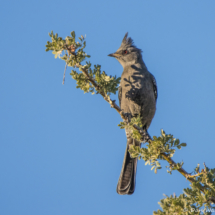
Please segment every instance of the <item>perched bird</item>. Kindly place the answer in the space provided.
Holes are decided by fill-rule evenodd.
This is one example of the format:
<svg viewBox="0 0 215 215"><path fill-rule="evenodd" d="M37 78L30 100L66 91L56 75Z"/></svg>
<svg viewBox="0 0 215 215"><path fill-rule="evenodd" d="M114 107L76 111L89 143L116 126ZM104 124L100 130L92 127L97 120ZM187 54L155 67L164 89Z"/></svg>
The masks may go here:
<svg viewBox="0 0 215 215"><path fill-rule="evenodd" d="M156 109L156 102L158 94L157 89L156 81L154 77L148 70L142 58L141 50L136 47L133 43L133 40L129 37L127 32L122 41L120 48L113 54L109 54L108 56L115 57L123 67L123 72L121 78L121 82L118 91L118 95L120 107L127 116L129 118L140 115L142 119L143 130L147 132L155 113ZM132 194L135 189L135 184L137 164L137 158L131 158L128 150L130 145L135 145L140 147L141 143L131 137L131 132L126 128L127 144L123 164L121 172L117 186L117 193L122 195L127 194Z"/></svg>

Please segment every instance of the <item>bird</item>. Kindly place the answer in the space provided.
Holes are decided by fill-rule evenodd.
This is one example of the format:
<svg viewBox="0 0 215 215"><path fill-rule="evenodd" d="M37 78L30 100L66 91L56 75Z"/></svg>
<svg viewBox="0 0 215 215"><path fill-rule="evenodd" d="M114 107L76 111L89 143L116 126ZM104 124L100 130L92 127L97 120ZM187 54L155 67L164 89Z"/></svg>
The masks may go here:
<svg viewBox="0 0 215 215"><path fill-rule="evenodd" d="M118 95L120 108L129 120L133 117L140 116L143 127L142 129L147 133L147 131L155 114L158 94L156 81L154 76L149 72L142 58L142 51L134 45L133 39L126 33L118 50L114 53L107 55L113 57L122 65L123 69L120 84L118 90ZM116 190L118 194L123 195L127 194L130 195L134 193L136 181L137 161L138 158L132 158L129 153L129 145L141 146L141 142L138 141L132 138L130 129L125 129L126 133L127 140L127 144L122 167Z"/></svg>

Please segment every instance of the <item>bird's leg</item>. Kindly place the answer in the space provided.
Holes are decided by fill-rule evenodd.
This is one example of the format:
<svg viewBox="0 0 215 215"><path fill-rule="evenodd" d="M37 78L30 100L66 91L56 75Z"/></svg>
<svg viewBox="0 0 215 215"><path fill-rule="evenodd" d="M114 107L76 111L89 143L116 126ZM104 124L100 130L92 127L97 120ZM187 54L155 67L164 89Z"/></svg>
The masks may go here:
<svg viewBox="0 0 215 215"><path fill-rule="evenodd" d="M130 123L131 121L131 117L132 117L130 113L124 113L124 114L126 118L125 122L126 120L126 123Z"/></svg>
<svg viewBox="0 0 215 215"><path fill-rule="evenodd" d="M143 128L143 143L145 143L149 141L150 139L151 141L151 137L148 132L146 128Z"/></svg>

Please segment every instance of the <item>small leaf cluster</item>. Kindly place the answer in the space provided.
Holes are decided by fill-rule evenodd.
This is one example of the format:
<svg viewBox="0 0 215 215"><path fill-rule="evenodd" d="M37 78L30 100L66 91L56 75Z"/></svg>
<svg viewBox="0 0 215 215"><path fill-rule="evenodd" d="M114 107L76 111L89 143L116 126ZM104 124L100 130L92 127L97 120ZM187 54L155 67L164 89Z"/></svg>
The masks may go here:
<svg viewBox="0 0 215 215"><path fill-rule="evenodd" d="M153 212L153 215L204 215L209 215L213 213L211 212L215 212L215 209L210 205L205 205L207 204L201 205L199 205L195 204L195 203L192 198L191 198L185 194L182 194L177 197L176 195L171 195L169 196L165 195L166 198L162 199L159 203L160 207L161 205L162 210L159 209L159 210Z"/></svg>
<svg viewBox="0 0 215 215"><path fill-rule="evenodd" d="M141 119L140 115L136 117L134 117L132 118L129 124L130 128L132 132L131 137L132 135L132 139L133 138L141 142L142 142L142 134L139 130L135 129L135 126L139 127L137 128L141 128L143 127L142 122L142 117Z"/></svg>
<svg viewBox="0 0 215 215"><path fill-rule="evenodd" d="M63 37L58 37L58 36L57 32L55 35L53 32L52 30L50 34L49 32L49 36L51 37L52 42L47 41L46 50L47 51L53 50L55 53L52 53L56 55L57 52L62 51L64 48L66 44L66 41L61 38ZM58 57L57 55L56 58Z"/></svg>
<svg viewBox="0 0 215 215"><path fill-rule="evenodd" d="M94 94L94 88L93 86L87 78L83 73L78 73L74 70L72 70L70 74L75 81L76 79L76 88L79 88L84 91L84 93L92 92L90 93Z"/></svg>
<svg viewBox="0 0 215 215"><path fill-rule="evenodd" d="M142 159L145 161L145 165L149 165L153 166L151 168L152 171L154 168L154 172L157 173L157 170L162 168L158 160L158 158L162 159L163 158L152 151L155 151L150 149L153 149L149 146L151 145L146 145L146 148L141 148L138 146L132 146L129 148L129 152L132 158L138 157L139 160Z"/></svg>
<svg viewBox="0 0 215 215"><path fill-rule="evenodd" d="M161 135L158 137L154 136L153 138L154 140L149 144L147 144L145 148L141 148L138 146L132 146L130 150L129 151L132 157L139 157L140 160L142 158L145 162L146 160L146 165L148 164L152 166L152 171L154 168L155 173L157 173L157 169L161 169L161 166L158 160L158 159L163 160L161 154L164 153L169 156L172 157L176 150L172 147L175 147L179 149L182 147L186 146L186 143L180 143L179 139L175 139L171 134L166 135L164 131L162 129L161 131ZM171 167L171 171L180 168L183 164L183 162L175 165Z"/></svg>
<svg viewBox="0 0 215 215"><path fill-rule="evenodd" d="M199 177L197 179L199 183L203 183L206 187L207 186L206 192L205 194L207 199L211 196L215 196L215 167L214 169L210 169L206 167L205 167L204 171L201 172L204 174L199 175Z"/></svg>
<svg viewBox="0 0 215 215"><path fill-rule="evenodd" d="M195 169L194 173L196 173L195 178L195 182L191 184L191 189L188 188L184 190L184 191L188 197L189 196L193 198L193 201L198 202L198 204L202 206L203 203L205 203L209 204L211 198L215 197L215 169L209 169L206 165L204 170L203 168L201 172L199 172L199 166ZM204 193L203 195L200 191L201 187L204 187Z"/></svg>
<svg viewBox="0 0 215 215"><path fill-rule="evenodd" d="M110 93L116 94L117 90L118 90L118 86L120 82L121 78L120 77L118 78L115 76L108 76L103 70L101 73L101 66L99 65L94 65L94 69L89 68L89 75L94 78L97 83L99 84L100 88L100 89L96 90L99 92L97 93L103 92L108 95L112 94Z"/></svg>
<svg viewBox="0 0 215 215"><path fill-rule="evenodd" d="M86 46L86 42L84 37L82 36L78 38L79 40L77 43L75 37L76 39L75 31L71 32L71 36L67 36L64 40L62 37L58 37L58 34L54 34L52 30L49 34L51 38L51 42L48 41L46 47L46 51L53 50L52 54L53 53L57 59L57 57L65 61L67 66L75 68L79 67L80 73L73 69L70 74L73 79L77 81L77 85L76 88L80 88L85 93L91 92L92 94L97 93L102 93L106 94L107 98L112 93L116 94L118 87L121 78L117 78L116 76L109 76L103 71L101 71L101 65L94 65L94 69L91 69L91 62L85 62L84 65L80 65L85 59L90 57L90 55L87 55L84 50ZM95 82L99 87L95 88L89 79L89 78ZM88 75L82 73L83 68Z"/></svg>
<svg viewBox="0 0 215 215"><path fill-rule="evenodd" d="M56 59L58 57L66 62L68 66L75 67L77 63L79 63L85 60L86 57L90 58L90 55L87 55L84 51L85 46L86 48L86 41L83 40L85 39L83 36L79 37L80 42L76 42L75 39L76 36L74 30L72 33L71 31L71 36L68 36L64 39L61 38L63 37L58 37L58 33L54 34L52 30L50 34L49 32L49 36L51 37L51 42L48 41L46 47L46 51L54 50L52 52L55 56ZM63 54L63 56L60 55Z"/></svg>
<svg viewBox="0 0 215 215"><path fill-rule="evenodd" d="M120 122L118 125L120 128L121 129L125 129L125 122Z"/></svg>
<svg viewBox="0 0 215 215"><path fill-rule="evenodd" d="M153 136L153 140L154 139L152 144L158 146L158 149L159 153L165 153L169 156L172 157L175 152L175 148L181 149L181 147L184 147L188 144L184 143L180 143L180 140L173 137L174 136L170 134L166 134L161 128L161 133L160 137Z"/></svg>
<svg viewBox="0 0 215 215"><path fill-rule="evenodd" d="M121 78L117 78L116 76L108 76L103 70L101 73L101 66L99 65L94 65L94 67L95 68L91 69L91 64L90 62L86 62L86 65L81 67L80 70L85 69L88 73L89 77L96 82L99 87L95 89L95 88L86 77L83 73L78 73L74 70L72 70L72 72L70 74L74 80L75 79L77 81L77 85L76 88L80 88L81 89L85 91L83 92L90 92L93 94L94 94L96 90L97 93L106 93L104 94L109 95L112 93L116 94L118 87Z"/></svg>
<svg viewBox="0 0 215 215"><path fill-rule="evenodd" d="M160 203L159 203L163 211L159 210L153 213L154 215L175 214L185 214L189 215L194 214L208 214L208 215L215 211L215 206L214 208L211 202L211 198L215 196L215 169L210 169L205 166L205 170L204 168L200 173L199 170L199 165L198 165L194 172L195 182L191 183L191 188L187 188L183 190L184 194L182 194L178 197L174 196L169 196L171 197L165 196L166 198L161 200ZM205 188L204 193L200 191L203 186Z"/></svg>
<svg viewBox="0 0 215 215"><path fill-rule="evenodd" d="M142 125L142 119L139 114L139 116L135 117L131 117L133 118L126 120L128 121L121 122L117 125L121 128L119 129L126 129L130 131L132 138L138 140L136 141L142 142L142 132L139 130L135 128L140 128L144 127Z"/></svg>

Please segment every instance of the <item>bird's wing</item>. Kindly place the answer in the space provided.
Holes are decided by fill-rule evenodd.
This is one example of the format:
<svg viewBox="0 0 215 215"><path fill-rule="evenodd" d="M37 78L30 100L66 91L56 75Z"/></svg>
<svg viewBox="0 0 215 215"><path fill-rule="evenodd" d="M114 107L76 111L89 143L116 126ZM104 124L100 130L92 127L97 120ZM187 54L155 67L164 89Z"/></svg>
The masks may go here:
<svg viewBox="0 0 215 215"><path fill-rule="evenodd" d="M118 90L118 94L119 104L121 108L121 104L122 94L122 89L120 85L119 86Z"/></svg>
<svg viewBox="0 0 215 215"><path fill-rule="evenodd" d="M154 75L152 80L153 84L153 88L155 97L156 102L157 101L158 93L157 85L156 82L156 78L155 80Z"/></svg>

